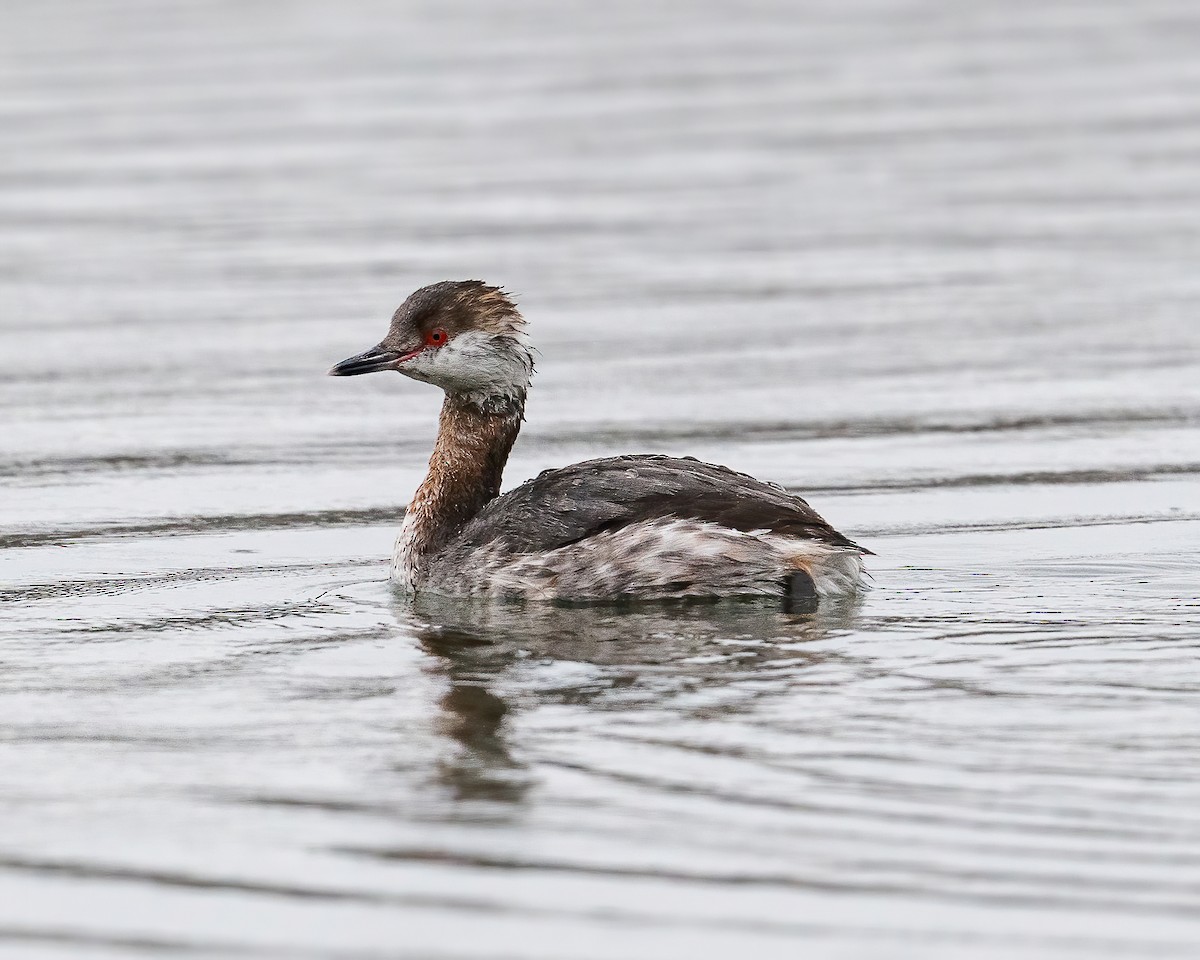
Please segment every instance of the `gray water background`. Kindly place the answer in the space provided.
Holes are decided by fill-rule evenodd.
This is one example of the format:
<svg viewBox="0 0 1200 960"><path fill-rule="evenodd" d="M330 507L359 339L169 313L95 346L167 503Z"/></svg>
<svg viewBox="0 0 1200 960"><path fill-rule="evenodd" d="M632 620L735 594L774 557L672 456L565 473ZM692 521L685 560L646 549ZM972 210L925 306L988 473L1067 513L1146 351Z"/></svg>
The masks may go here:
<svg viewBox="0 0 1200 960"><path fill-rule="evenodd" d="M1200 957L1200 9L1192 2L415 3L61 2L4 4L0 57L0 954L7 958L930 958ZM328 365L379 340L393 306L418 284L464 276L504 283L519 295L542 354L527 423L507 472L509 487L544 468L615 452L664 451L722 462L800 491L839 528L874 549L875 588L859 607L804 619L749 608L627 611L407 608L388 591L385 566L401 507L421 477L436 423L437 391L394 377L326 379Z"/></svg>

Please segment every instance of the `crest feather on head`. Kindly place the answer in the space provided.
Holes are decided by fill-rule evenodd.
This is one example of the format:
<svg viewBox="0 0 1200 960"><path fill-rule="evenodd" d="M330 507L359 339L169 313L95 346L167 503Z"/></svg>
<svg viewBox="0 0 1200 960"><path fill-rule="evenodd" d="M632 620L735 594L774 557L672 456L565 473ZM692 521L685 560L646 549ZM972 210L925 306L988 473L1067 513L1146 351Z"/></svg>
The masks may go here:
<svg viewBox="0 0 1200 960"><path fill-rule="evenodd" d="M392 323L407 323L423 332L438 328L444 329L452 336L467 331L474 330L496 335L514 334L523 331L525 323L510 295L500 287L489 285L480 280L444 281L423 287L412 293L397 310Z"/></svg>

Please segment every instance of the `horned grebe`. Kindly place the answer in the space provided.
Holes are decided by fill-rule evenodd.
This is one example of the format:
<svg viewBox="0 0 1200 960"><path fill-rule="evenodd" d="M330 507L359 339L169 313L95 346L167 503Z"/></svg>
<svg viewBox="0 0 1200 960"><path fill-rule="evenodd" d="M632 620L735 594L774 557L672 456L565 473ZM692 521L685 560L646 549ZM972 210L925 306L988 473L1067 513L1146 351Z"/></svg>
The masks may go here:
<svg viewBox="0 0 1200 960"><path fill-rule="evenodd" d="M442 388L446 394L427 475L407 508L393 557L392 576L409 592L553 600L679 599L759 596L777 598L788 609L812 609L819 598L851 596L862 587L864 549L840 534L801 499L744 474L688 458L640 455L603 458L549 471L498 497L503 469L519 431L534 365L523 318L503 290L479 281L443 282L418 289L395 311L388 334L378 346L333 366L329 374L344 377L389 369Z"/></svg>

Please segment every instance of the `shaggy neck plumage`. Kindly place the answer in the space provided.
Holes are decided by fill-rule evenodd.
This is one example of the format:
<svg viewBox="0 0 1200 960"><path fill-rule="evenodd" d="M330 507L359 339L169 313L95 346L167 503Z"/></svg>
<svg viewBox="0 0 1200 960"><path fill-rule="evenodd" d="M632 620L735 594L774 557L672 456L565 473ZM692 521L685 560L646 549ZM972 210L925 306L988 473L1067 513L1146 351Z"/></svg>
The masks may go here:
<svg viewBox="0 0 1200 960"><path fill-rule="evenodd" d="M499 493L503 471L524 415L525 395L523 391L515 395L483 398L448 393L441 410L438 435L430 460L428 474L409 504L406 521L411 534L408 549L411 560L436 552Z"/></svg>

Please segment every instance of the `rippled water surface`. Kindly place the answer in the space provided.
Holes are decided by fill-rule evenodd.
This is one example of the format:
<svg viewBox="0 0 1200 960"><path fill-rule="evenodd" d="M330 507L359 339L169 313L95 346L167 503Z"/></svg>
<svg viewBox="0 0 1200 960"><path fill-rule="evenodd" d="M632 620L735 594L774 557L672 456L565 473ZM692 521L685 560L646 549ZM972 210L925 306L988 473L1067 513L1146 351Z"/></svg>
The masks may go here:
<svg viewBox="0 0 1200 960"><path fill-rule="evenodd" d="M421 958L1192 958L1200 955L1200 13L1189 0L1041 4L908 2L387 4L97 3L7 3L0 50L0 947L4 957ZM527 426L509 467L509 485L547 467L623 450L693 454L785 484L874 551L875 588L859 606L802 618L753 607L620 610L405 606L388 590L385 565L402 507L424 470L439 397L402 378L326 379L327 366L378 341L393 306L415 285L471 275L517 291L542 351Z"/></svg>

